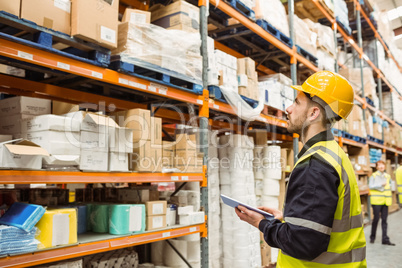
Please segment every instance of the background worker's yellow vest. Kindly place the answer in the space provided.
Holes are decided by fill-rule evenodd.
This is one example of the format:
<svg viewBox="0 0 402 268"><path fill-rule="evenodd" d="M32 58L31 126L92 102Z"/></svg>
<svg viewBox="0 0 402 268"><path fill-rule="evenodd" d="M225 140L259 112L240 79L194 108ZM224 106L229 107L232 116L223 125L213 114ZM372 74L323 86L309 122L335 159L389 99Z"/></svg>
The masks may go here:
<svg viewBox="0 0 402 268"><path fill-rule="evenodd" d="M336 142L332 140L319 142L310 148L295 164L295 169L300 162L315 154L319 155L335 168L339 175L340 179L340 183L338 187L338 202L334 217L334 221L331 230L329 244L327 250L311 261L296 259L286 254L286 252L280 251L278 258L277 267L282 268L296 267L294 268L306 267L319 268L323 267L340 268L348 268L367 267L365 256L366 254L366 243L363 228L363 222L361 212L361 207L359 190L357 184L354 171L349 159Z"/></svg>
<svg viewBox="0 0 402 268"><path fill-rule="evenodd" d="M383 205L390 206L392 203L392 195L390 183L391 178L389 174L384 173L384 175L386 179L386 184L383 191L382 192L377 190L370 190L370 199L371 205ZM380 174L378 170L377 172L373 173L372 176L374 178L381 175Z"/></svg>
<svg viewBox="0 0 402 268"><path fill-rule="evenodd" d="M399 198L399 203L402 204L402 166L400 166L396 171L396 179L397 187Z"/></svg>

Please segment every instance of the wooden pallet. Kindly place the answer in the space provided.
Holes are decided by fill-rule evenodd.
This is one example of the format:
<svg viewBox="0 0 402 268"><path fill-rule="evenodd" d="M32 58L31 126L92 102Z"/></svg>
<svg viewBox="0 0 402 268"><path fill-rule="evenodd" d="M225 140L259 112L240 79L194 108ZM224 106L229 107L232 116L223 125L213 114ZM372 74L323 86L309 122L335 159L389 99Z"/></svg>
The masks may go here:
<svg viewBox="0 0 402 268"><path fill-rule="evenodd" d="M281 118L281 119L285 117L285 112L283 111L270 106L265 105L263 109L262 114L267 115L273 116L276 117Z"/></svg>
<svg viewBox="0 0 402 268"><path fill-rule="evenodd" d="M295 13L299 18L303 19L308 18L317 23L319 19L325 18L325 16L317 7L312 0L303 0L296 3L295 4ZM334 12L326 5L324 1L320 0L318 2L322 5L325 10L333 17L334 17Z"/></svg>

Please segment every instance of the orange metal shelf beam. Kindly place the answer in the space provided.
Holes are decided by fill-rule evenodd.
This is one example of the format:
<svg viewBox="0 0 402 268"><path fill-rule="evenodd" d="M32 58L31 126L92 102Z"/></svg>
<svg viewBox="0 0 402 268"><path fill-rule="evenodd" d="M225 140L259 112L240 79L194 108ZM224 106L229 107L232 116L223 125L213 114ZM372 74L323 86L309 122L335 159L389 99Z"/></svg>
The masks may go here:
<svg viewBox="0 0 402 268"><path fill-rule="evenodd" d="M16 184L39 183L58 184L63 183L120 183L124 182L129 183L141 183L181 181L203 181L205 175L201 173L123 173L101 172L87 173L83 172L45 171L12 170L2 170L0 173L0 182L3 184Z"/></svg>
<svg viewBox="0 0 402 268"><path fill-rule="evenodd" d="M290 48L286 45L270 34L262 28L249 19L238 12L228 4L223 1L210 0L210 3L215 6L228 15L237 20L246 27L269 42L276 47L290 56L294 56L299 62L304 64L305 66L314 71L318 71L319 69L307 59L297 53L294 49Z"/></svg>
<svg viewBox="0 0 402 268"><path fill-rule="evenodd" d="M139 91L194 104L202 105L202 96L178 89L162 85L143 79L119 73L115 71L75 60L48 52L26 46L6 40L0 38L0 55L11 58L46 67L81 76L104 82L133 89Z"/></svg>
<svg viewBox="0 0 402 268"><path fill-rule="evenodd" d="M353 140L348 139L343 137L336 136L334 137L337 142L348 145L362 148L366 145L365 144L357 142Z"/></svg>
<svg viewBox="0 0 402 268"><path fill-rule="evenodd" d="M106 240L80 244L73 246L53 249L9 257L7 257L0 259L0 267L6 268L7 267L25 267L43 264L63 260L109 251L127 247L129 247L149 243L168 239L197 233L202 233L206 232L206 225L204 224L178 228L135 235Z"/></svg>

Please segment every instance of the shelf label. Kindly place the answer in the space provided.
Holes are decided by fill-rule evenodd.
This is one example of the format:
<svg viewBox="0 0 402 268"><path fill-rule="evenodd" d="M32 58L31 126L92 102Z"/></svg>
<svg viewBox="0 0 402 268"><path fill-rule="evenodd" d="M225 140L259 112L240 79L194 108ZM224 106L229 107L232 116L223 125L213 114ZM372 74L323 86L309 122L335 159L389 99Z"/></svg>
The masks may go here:
<svg viewBox="0 0 402 268"><path fill-rule="evenodd" d="M191 227L190 230L190 232L194 232L197 231L197 227Z"/></svg>
<svg viewBox="0 0 402 268"><path fill-rule="evenodd" d="M148 85L148 90L154 92L158 91L157 90L157 88L151 85L149 87Z"/></svg>
<svg viewBox="0 0 402 268"><path fill-rule="evenodd" d="M32 60L33 60L33 56L32 54L21 51L18 51L18 56L25 59Z"/></svg>
<svg viewBox="0 0 402 268"><path fill-rule="evenodd" d="M70 70L70 65L65 63L59 62L57 62L57 67L62 68L60 69Z"/></svg>
<svg viewBox="0 0 402 268"><path fill-rule="evenodd" d="M167 88L165 89L159 89L159 93L163 95L167 95Z"/></svg>
<svg viewBox="0 0 402 268"><path fill-rule="evenodd" d="M182 181L188 181L188 176L182 176L181 179L182 177Z"/></svg>
<svg viewBox="0 0 402 268"><path fill-rule="evenodd" d="M201 105L203 105L203 101L199 99L197 99L197 103Z"/></svg>
<svg viewBox="0 0 402 268"><path fill-rule="evenodd" d="M92 71L92 76L96 78L103 79L103 74L98 72Z"/></svg>
<svg viewBox="0 0 402 268"><path fill-rule="evenodd" d="M179 179L179 177L177 176L171 176L171 180L174 181L178 181Z"/></svg>
<svg viewBox="0 0 402 268"><path fill-rule="evenodd" d="M128 81L129 86L135 87L141 89L146 90L146 85L141 84L133 81Z"/></svg>
<svg viewBox="0 0 402 268"><path fill-rule="evenodd" d="M128 85L129 84L127 79L119 78L119 83L126 85Z"/></svg>
<svg viewBox="0 0 402 268"><path fill-rule="evenodd" d="M162 234L163 239L164 238L169 237L171 236L170 232L166 232Z"/></svg>
<svg viewBox="0 0 402 268"><path fill-rule="evenodd" d="M214 104L213 106L214 108L219 110L220 107L218 106L220 105Z"/></svg>

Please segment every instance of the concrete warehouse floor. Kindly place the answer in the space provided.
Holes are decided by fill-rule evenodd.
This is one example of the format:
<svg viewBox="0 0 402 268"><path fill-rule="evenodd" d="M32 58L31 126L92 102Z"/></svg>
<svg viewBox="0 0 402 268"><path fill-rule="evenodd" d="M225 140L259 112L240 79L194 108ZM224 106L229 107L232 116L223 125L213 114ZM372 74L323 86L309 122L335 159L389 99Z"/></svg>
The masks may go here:
<svg viewBox="0 0 402 268"><path fill-rule="evenodd" d="M381 219L378 224L377 229L376 239L374 244L369 243L370 239L371 225L369 225L364 228L367 245L367 249L366 254L367 264L368 268L397 268L402 267L402 210L393 213L388 216L388 234L391 242L396 244L396 246L387 246L381 244L382 233L381 226Z"/></svg>

